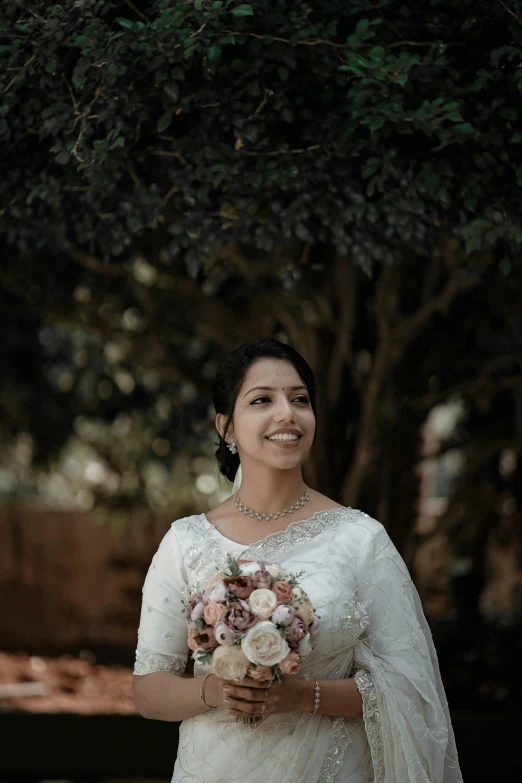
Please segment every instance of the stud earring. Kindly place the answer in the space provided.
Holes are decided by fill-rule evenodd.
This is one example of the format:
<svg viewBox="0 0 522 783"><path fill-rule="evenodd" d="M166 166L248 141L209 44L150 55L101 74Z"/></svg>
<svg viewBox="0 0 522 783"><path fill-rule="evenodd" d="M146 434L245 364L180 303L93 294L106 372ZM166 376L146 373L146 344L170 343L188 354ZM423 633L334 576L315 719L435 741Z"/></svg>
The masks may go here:
<svg viewBox="0 0 522 783"><path fill-rule="evenodd" d="M230 441L227 445L227 446L232 454L236 454L237 452L237 445L233 436L232 436Z"/></svg>

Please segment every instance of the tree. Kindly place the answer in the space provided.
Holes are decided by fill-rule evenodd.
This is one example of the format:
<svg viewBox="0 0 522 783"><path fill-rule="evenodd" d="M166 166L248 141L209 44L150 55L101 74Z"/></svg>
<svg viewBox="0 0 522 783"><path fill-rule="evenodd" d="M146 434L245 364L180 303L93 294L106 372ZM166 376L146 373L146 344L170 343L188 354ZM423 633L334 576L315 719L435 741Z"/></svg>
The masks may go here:
<svg viewBox="0 0 522 783"><path fill-rule="evenodd" d="M235 2L107 2L80 0L72 7L35 1L29 9L13 3L3 12L0 126L5 175L0 185L5 252L1 279L4 302L17 322L22 308L38 330L60 324L71 356L71 342L90 332L99 351L109 340L119 346L112 356L74 366L72 387L61 392L78 404L53 408L63 427L53 426L47 442L61 443L87 396L91 409L111 422L123 403L121 386L110 403L99 399L99 382L127 373L134 386L128 404L149 411L152 399L189 377L202 393L184 424L202 415L216 357L258 335L279 334L303 352L318 374L320 427L309 479L347 504L363 505L390 526L399 544L407 536L417 489L410 470L418 452L418 430L430 409L454 390L472 397L499 358L497 346L482 341L479 377L469 344L478 327L510 341L519 329L521 165L519 161L520 3L489 2L480 18L473 3L419 2L413 7L389 0L309 4L295 0L267 0L252 5ZM16 398L19 421L13 416L13 386L9 393L7 422L19 429L35 397ZM513 385L519 375L518 348L503 352L500 371ZM146 432L145 440L162 427L156 421ZM152 374L158 380L151 390L143 380ZM111 455L118 473L122 459Z"/></svg>

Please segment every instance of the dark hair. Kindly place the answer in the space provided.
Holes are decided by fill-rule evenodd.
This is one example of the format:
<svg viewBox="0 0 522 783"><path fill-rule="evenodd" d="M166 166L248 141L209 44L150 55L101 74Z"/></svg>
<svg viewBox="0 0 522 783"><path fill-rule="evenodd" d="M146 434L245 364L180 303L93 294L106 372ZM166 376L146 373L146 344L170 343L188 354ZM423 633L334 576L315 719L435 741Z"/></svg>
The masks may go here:
<svg viewBox="0 0 522 783"><path fill-rule="evenodd" d="M268 357L289 361L295 368L302 381L306 385L312 408L317 419L315 395L315 378L312 370L304 358L292 347L275 339L259 339L252 342L243 344L232 352L220 365L217 370L213 390L213 402L216 413L227 415L224 431L225 438L219 435L218 447L215 453L221 474L233 482L240 462L238 453L232 454L229 449L225 439L233 414L238 395L249 367L259 359Z"/></svg>

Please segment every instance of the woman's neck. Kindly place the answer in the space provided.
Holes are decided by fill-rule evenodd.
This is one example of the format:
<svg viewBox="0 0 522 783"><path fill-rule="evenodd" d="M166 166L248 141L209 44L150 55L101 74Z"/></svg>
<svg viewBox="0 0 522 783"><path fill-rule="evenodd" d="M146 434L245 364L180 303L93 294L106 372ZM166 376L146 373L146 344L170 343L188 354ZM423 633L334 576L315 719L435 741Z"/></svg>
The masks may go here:
<svg viewBox="0 0 522 783"><path fill-rule="evenodd" d="M293 505L305 494L307 488L300 471L285 470L287 471L273 471L271 476L250 476L243 473L241 485L237 494L242 503L251 509L263 513L275 513Z"/></svg>

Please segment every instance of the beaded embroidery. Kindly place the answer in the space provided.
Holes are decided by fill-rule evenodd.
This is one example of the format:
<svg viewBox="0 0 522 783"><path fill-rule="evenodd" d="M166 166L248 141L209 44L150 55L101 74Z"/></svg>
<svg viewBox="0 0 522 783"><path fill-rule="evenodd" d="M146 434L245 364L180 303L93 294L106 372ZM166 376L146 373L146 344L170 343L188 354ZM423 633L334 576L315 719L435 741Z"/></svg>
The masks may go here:
<svg viewBox="0 0 522 783"><path fill-rule="evenodd" d="M329 744L320 772L318 783L332 783L338 771L342 766L344 755L352 740L352 736L356 725L356 719L348 719L340 717L334 717L333 720Z"/></svg>
<svg viewBox="0 0 522 783"><path fill-rule="evenodd" d="M342 507L317 512L307 519L292 521L285 530L272 532L261 540L245 546L240 558L253 560L260 559L270 560L275 554L280 555L286 551L310 540L326 530L336 530L343 522L355 520L365 513L351 508ZM205 515L201 514L195 517L189 526L197 542L187 551L187 566L197 574L197 582L193 587L194 591L201 592L216 569L227 566L227 550L222 548L219 541L219 532L208 520Z"/></svg>
<svg viewBox="0 0 522 783"><path fill-rule="evenodd" d="M377 702L377 698L372 678L370 672L364 669L358 669L353 676L362 698L363 712L363 717L371 753L375 776L374 783L383 783L385 778L384 760L380 717Z"/></svg>
<svg viewBox="0 0 522 783"><path fill-rule="evenodd" d="M183 656L177 655L167 655L153 652L145 648L138 647L136 650L134 674L139 675L144 675L159 671L165 671L180 675L184 673L188 657L187 655Z"/></svg>

